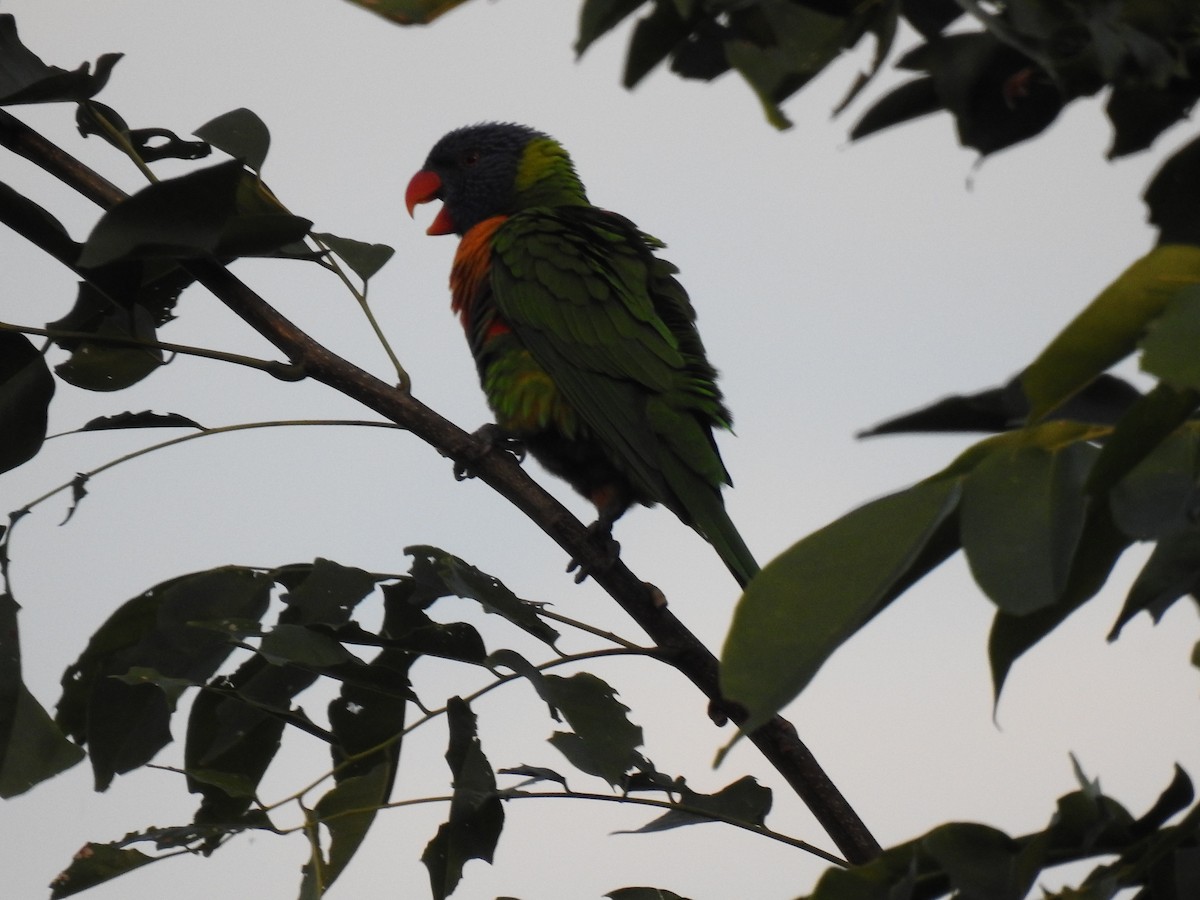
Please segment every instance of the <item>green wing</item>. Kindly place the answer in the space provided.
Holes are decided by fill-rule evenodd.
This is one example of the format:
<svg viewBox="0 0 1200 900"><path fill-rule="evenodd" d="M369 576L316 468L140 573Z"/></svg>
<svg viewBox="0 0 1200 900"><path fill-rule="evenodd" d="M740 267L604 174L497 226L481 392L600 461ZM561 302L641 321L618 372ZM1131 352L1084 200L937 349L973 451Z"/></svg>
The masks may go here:
<svg viewBox="0 0 1200 900"><path fill-rule="evenodd" d="M674 268L651 253L658 244L619 216L589 206L532 209L511 217L495 235L491 282L496 310L543 369L596 441L603 443L611 459L645 495L663 504L710 540L741 582L747 580L758 568L725 513L719 488L730 481L712 438L711 428L728 428L729 418L694 324L694 312L685 292L673 277Z"/></svg>

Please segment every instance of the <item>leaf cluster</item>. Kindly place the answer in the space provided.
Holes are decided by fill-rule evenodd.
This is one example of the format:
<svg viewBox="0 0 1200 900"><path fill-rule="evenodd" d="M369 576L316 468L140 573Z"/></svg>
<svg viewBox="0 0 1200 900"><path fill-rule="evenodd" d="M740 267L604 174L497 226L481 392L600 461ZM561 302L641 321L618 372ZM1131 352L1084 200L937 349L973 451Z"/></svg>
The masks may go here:
<svg viewBox="0 0 1200 900"><path fill-rule="evenodd" d="M743 596L725 647L723 680L726 690L751 708L751 725L773 714L803 690L832 652L917 581L961 548L980 588L997 609L988 646L996 698L1013 663L1101 588L1117 559L1133 542L1155 541L1155 550L1130 589L1110 637L1141 611L1158 620L1177 600L1200 593L1195 516L1200 460L1195 453L1200 382L1194 349L1200 332L1200 248L1193 240L1200 153L1200 140L1182 149L1162 168L1145 193L1151 221L1160 226L1159 245L1135 262L1078 315L1019 376L1001 388L941 401L868 432L985 430L1000 432L967 449L949 466L912 487L866 505L805 538L768 565ZM1135 352L1156 386L1144 394L1106 371Z"/></svg>
<svg viewBox="0 0 1200 900"><path fill-rule="evenodd" d="M428 711L414 689L411 671L425 657L470 666L493 679L474 698L518 677L531 683L553 717L571 727L548 739L583 774L600 776L626 794L655 792L668 812L637 830L647 833L705 821L729 821L761 832L772 794L747 777L711 796L695 792L681 779L661 775L639 751L643 736L609 685L592 673L554 676L510 649L488 652L477 629L464 622L439 623L426 612L442 597L465 596L551 647L559 636L536 605L516 597L502 583L435 547L412 547L414 562L408 575L377 575L324 560L266 570L230 566L179 576L128 600L109 617L65 674L57 713L37 744L10 744L5 759L32 783L53 776L85 746L99 791L116 776L146 765L172 740L171 724L186 692L195 693L186 717L181 776L200 800L192 823L145 829L112 842L90 844L54 881L52 897L66 897L149 863L184 852L210 854L241 832L304 832L311 848L300 895L319 898L333 884L355 854L382 808L416 802L448 801L448 814L422 855L437 899L451 895L470 859L492 860L505 820L502 801L549 796L587 798L568 789L566 776L548 768L517 765L500 771L524 779L511 788L499 787L468 700L455 696L414 723L406 718L412 706ZM413 729L442 715L447 719L450 796L391 801L404 737ZM260 785L290 729L316 737L329 746L329 770L297 794L271 803L260 797ZM338 687L321 721L297 702L320 678ZM372 632L356 622L356 611L374 602L383 605L382 625ZM302 825L285 826L277 822L291 804L300 806ZM530 791L530 785L550 783L562 790ZM268 624L273 598L282 608ZM304 800L320 790L311 807Z"/></svg>
<svg viewBox="0 0 1200 900"><path fill-rule="evenodd" d="M623 21L644 9L631 33L623 80L630 88L665 61L681 77L708 81L734 70L757 94L770 121L778 127L790 126L781 104L869 34L875 41L870 65L852 84L838 110L848 105L878 72L889 55L903 21L922 41L899 56L896 66L916 76L875 100L850 132L856 138L942 110L953 115L961 143L985 155L1040 134L1070 102L1111 88L1105 107L1114 132L1110 157L1146 149L1160 133L1186 116L1200 95L1200 14L1189 0L1117 0L1105 3L1023 0L992 4L966 0L749 0L584 0L575 50L580 53Z"/></svg>
<svg viewBox="0 0 1200 900"><path fill-rule="evenodd" d="M947 823L916 839L890 849L872 863L849 870L829 870L806 900L833 900L850 897L872 900L913 900L947 895L992 900L1025 900L1043 869L1085 858L1110 855L1116 859L1093 870L1079 886L1044 896L1061 900L1108 900L1131 888L1143 889L1136 896L1180 900L1193 894L1200 872L1196 857L1200 838L1200 807L1193 807L1178 823L1164 827L1166 821L1192 804L1194 793L1190 779L1177 767L1172 781L1149 810L1136 820L1118 803L1101 792L1098 782L1088 780L1076 766L1081 788L1060 798L1046 829L1014 838L996 829L972 823Z"/></svg>

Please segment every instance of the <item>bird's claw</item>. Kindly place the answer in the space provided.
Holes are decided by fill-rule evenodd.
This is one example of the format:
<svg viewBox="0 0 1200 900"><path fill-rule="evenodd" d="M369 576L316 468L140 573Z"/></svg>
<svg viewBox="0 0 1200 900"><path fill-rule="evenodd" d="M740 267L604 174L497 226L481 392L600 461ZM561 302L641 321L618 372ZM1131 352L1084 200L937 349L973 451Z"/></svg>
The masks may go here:
<svg viewBox="0 0 1200 900"><path fill-rule="evenodd" d="M499 426L493 423L487 423L475 431L472 436L476 439L476 447L463 458L455 460L453 471L456 481L462 481L474 477L472 466L489 453L498 450L510 453L520 465L524 460L527 453L524 442L507 433Z"/></svg>
<svg viewBox="0 0 1200 900"><path fill-rule="evenodd" d="M575 573L574 580L577 584L582 583L596 570L606 569L619 560L620 544L611 536L612 522L607 522L602 519L590 524L587 529L589 538L595 543L600 543L602 558L598 565L590 565L573 558L569 562L566 569L568 573Z"/></svg>

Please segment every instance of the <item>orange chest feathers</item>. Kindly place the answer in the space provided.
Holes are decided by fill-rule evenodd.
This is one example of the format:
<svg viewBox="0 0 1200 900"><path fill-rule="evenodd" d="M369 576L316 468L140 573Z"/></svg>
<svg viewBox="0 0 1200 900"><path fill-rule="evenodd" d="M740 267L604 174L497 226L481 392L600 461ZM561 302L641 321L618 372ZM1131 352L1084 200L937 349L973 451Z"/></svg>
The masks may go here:
<svg viewBox="0 0 1200 900"><path fill-rule="evenodd" d="M464 327L470 334L475 304L485 292L486 283L490 273L493 235L508 218L504 216L496 216L480 222L463 235L454 259L450 276L451 308L459 317Z"/></svg>

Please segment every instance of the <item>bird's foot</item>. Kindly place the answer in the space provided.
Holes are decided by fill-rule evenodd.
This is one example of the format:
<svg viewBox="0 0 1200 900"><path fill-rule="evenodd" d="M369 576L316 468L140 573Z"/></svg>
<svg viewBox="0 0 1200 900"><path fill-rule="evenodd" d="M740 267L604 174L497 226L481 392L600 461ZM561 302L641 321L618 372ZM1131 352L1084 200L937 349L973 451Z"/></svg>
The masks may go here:
<svg viewBox="0 0 1200 900"><path fill-rule="evenodd" d="M620 552L620 544L611 536L612 522L601 518L587 527L588 537L593 543L599 545L599 559L591 564L574 559L570 560L566 569L568 573L575 573L575 583L583 583L594 571L606 569L618 561Z"/></svg>
<svg viewBox="0 0 1200 900"><path fill-rule="evenodd" d="M455 479L461 481L474 477L472 466L491 452L499 450L512 454L518 463L524 462L526 452L525 445L521 440L512 436L494 423L487 423L471 434L476 440L476 448L462 458L455 461L453 470Z"/></svg>

